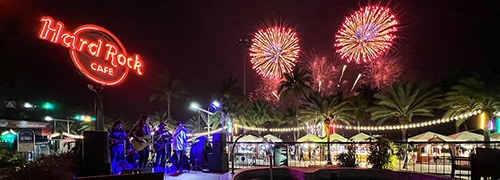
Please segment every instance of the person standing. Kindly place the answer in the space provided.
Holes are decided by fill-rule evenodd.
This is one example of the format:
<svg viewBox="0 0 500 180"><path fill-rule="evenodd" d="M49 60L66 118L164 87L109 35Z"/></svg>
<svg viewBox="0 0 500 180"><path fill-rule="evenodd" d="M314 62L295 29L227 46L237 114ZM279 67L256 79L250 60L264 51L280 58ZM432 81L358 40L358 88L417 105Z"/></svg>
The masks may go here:
<svg viewBox="0 0 500 180"><path fill-rule="evenodd" d="M130 132L129 135L134 138L138 140L141 144L146 142L145 140L141 138L147 135L149 136L151 135L151 131L149 125L149 117L146 115L141 115L140 119L138 121L134 126ZM149 150L150 152L149 146L148 146L143 149L144 150L138 151L139 157L139 168L145 168L148 160L149 158Z"/></svg>
<svg viewBox="0 0 500 180"><path fill-rule="evenodd" d="M184 127L182 122L179 122L177 128L174 132L173 137L174 135L173 144L173 148L175 152L176 156L176 160L174 164L176 168L177 172L176 174L180 174L182 172L182 168L181 164L183 160L184 155L187 145L187 136L186 131Z"/></svg>
<svg viewBox="0 0 500 180"><path fill-rule="evenodd" d="M170 161L165 157L170 157L171 148L170 144L172 140L172 135L165 129L165 125L162 121L157 127L156 131L154 133L154 139L156 142L154 147L157 154L156 159L156 163L155 167L165 167L165 162L167 159L169 163Z"/></svg>
<svg viewBox="0 0 500 180"><path fill-rule="evenodd" d="M112 174L119 174L121 173L121 169L120 165L123 158L124 150L124 146L126 138L126 134L124 130L122 130L122 122L118 119L109 130L108 128L108 139L110 143L109 148L109 149L111 156L111 168Z"/></svg>

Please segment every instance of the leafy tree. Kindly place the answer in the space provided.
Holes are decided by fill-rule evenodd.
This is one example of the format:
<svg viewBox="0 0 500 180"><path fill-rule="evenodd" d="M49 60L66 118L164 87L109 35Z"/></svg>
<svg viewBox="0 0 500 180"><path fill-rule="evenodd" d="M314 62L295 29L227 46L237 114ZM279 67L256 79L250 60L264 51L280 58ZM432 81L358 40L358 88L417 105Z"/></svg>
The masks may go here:
<svg viewBox="0 0 500 180"><path fill-rule="evenodd" d="M396 167L395 163L397 159L397 156L392 154L394 151L392 143L387 138L383 137L376 137L376 142L372 143L371 144L369 148L370 149L370 153L368 157L367 158L368 162L373 165L372 166L373 168L386 169L393 169Z"/></svg>
<svg viewBox="0 0 500 180"><path fill-rule="evenodd" d="M496 111L500 111L500 97L498 93L500 89L500 86L486 83L480 80L476 77L470 77L459 80L459 84L453 86L451 90L445 94L445 103L440 106L447 109L444 117L447 118L470 112L477 110L481 110L488 117L493 117L493 113ZM460 125L463 124L466 119L458 119L455 125L457 133ZM487 133L485 133L485 140L489 140L489 137Z"/></svg>
<svg viewBox="0 0 500 180"><path fill-rule="evenodd" d="M206 128L206 124L204 120L197 114L197 115L190 117L188 121L185 124L186 129L191 133L195 133L204 132L206 131L205 126Z"/></svg>
<svg viewBox="0 0 500 180"><path fill-rule="evenodd" d="M168 130L172 130L176 129L176 126L174 125L176 121L172 119L172 118L168 116L168 111L163 112L163 113L155 111L155 113L154 115L150 115L150 122L151 122L153 126L158 126L160 122L166 123L165 124L166 126L164 127ZM133 125L129 127L132 128Z"/></svg>
<svg viewBox="0 0 500 180"><path fill-rule="evenodd" d="M265 124L269 122L277 121L277 115L270 103L264 100L253 100L255 101L251 101L247 108L246 107L245 113L240 116L240 123L243 125L253 127L261 127Z"/></svg>
<svg viewBox="0 0 500 180"><path fill-rule="evenodd" d="M313 79L311 76L311 72L307 68L303 68L299 65L294 68L290 74L284 74L285 80L280 83L280 85L278 89L278 93L280 96L280 101L282 101L291 93L295 95L295 97L299 98L303 98L309 94L307 93L312 91L311 86L312 81L313 83Z"/></svg>
<svg viewBox="0 0 500 180"><path fill-rule="evenodd" d="M318 92L311 92L305 100L305 104L303 104L299 107L301 111L303 117L308 120L313 120L317 124L323 124L327 131L327 141L330 142L330 130L329 125L332 121L336 121L340 120L348 124L349 115L347 112L347 101L343 101L342 93L339 93L331 95L322 95ZM332 164L331 163L330 151L328 151L328 163Z"/></svg>
<svg viewBox="0 0 500 180"><path fill-rule="evenodd" d="M158 82L156 87L155 88L155 93L151 94L150 97L150 101L154 101L157 100L162 101L166 101L167 103L167 115L168 119L172 119L171 112L171 102L172 98L181 99L181 100L187 97L189 93L186 91L183 85L178 78L173 80L172 79L168 74L164 73L158 76L159 81Z"/></svg>
<svg viewBox="0 0 500 180"><path fill-rule="evenodd" d="M430 89L429 84L427 83L422 83L415 87L413 82L406 82L404 83L395 83L391 86L388 86L383 92L375 94L375 98L379 101L376 106L371 107L366 110L372 113L371 114L372 120L378 120L378 125L380 125L390 118L396 121L401 125L410 124L413 116L433 116L432 111L438 108L438 104L443 100L439 99L442 95L438 93L439 89ZM403 140L406 140L406 129L401 129Z"/></svg>

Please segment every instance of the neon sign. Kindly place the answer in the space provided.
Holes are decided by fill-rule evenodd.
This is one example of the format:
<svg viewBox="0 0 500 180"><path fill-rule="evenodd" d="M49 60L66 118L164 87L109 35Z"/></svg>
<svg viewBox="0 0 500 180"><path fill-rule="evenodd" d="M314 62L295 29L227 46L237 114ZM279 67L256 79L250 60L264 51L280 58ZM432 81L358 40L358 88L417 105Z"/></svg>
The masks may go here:
<svg viewBox="0 0 500 180"><path fill-rule="evenodd" d="M39 38L54 43L58 43L62 46L69 49L70 55L73 62L80 72L88 78L103 85L115 85L124 80L130 69L139 75L142 75L143 63L138 54L132 56L128 56L126 50L118 39L109 31L101 27L94 25L84 25L77 28L73 33L65 31L63 23L59 21L55 22L51 17L44 16L39 20L43 23L39 34Z"/></svg>

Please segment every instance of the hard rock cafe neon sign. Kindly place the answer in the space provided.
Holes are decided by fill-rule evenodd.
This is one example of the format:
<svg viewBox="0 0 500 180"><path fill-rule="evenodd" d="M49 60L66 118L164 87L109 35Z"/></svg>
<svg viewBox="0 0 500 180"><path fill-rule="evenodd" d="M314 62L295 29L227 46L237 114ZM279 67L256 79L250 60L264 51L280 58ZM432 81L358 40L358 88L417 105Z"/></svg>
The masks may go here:
<svg viewBox="0 0 500 180"><path fill-rule="evenodd" d="M94 25L84 25L77 28L73 33L65 31L63 23L59 21L55 22L51 17L43 17L39 20L43 23L39 34L39 38L49 41L53 43L58 43L69 50L72 61L82 74L95 82L104 85L115 85L124 80L127 75L129 70L135 71L138 75L142 75L143 63L138 54L131 56L127 55L127 53L121 42L109 31L101 27Z"/></svg>

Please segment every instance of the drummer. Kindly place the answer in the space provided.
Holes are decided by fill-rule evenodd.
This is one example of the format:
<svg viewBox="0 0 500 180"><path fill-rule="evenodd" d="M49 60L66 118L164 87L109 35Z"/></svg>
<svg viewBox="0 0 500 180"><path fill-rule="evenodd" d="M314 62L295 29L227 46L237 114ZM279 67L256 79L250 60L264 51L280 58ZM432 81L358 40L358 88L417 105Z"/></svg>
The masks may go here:
<svg viewBox="0 0 500 180"><path fill-rule="evenodd" d="M156 143L154 145L155 152L157 153L156 160L156 166L154 167L165 167L165 162L167 159L167 163L170 163L170 159L165 157L170 157L171 153L171 149L172 135L165 129L165 125L162 121L157 127L154 133L153 138L154 139Z"/></svg>

